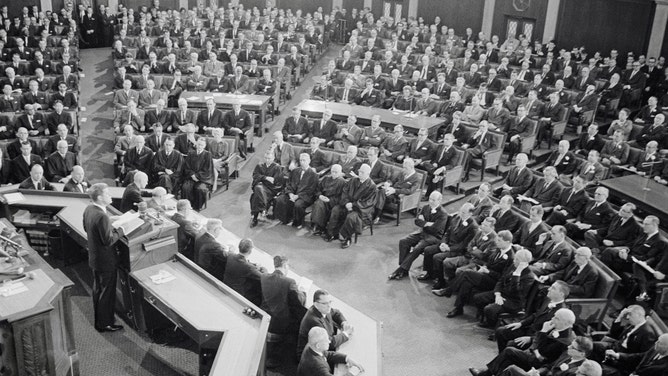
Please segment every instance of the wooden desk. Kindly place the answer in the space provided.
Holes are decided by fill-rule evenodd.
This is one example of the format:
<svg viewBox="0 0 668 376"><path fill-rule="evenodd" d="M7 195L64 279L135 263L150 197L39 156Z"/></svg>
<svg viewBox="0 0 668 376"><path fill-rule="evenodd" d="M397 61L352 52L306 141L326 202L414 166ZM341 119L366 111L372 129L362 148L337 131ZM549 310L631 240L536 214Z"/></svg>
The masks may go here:
<svg viewBox="0 0 668 376"><path fill-rule="evenodd" d="M270 319L269 315L253 305L236 292L204 271L191 261L179 254L174 261L169 261L130 273L132 278L136 279L143 291L143 300L161 313L192 338L199 345L200 366L199 375L208 375L256 376L263 365L263 351ZM150 277L161 271L167 271L176 278L172 281L162 284L154 284ZM258 312L258 318L252 318L242 312L249 307Z"/></svg>
<svg viewBox="0 0 668 376"><path fill-rule="evenodd" d="M333 306L342 311L355 330L352 339L341 346L339 351L348 354L354 359L362 364L365 369L364 376L382 376L382 352L381 347L382 323L375 320L342 301L332 295ZM273 256L258 248L254 248L249 260L267 269L268 273L272 273L274 269L273 264ZM224 228L217 240L222 244L229 245L235 251L241 238ZM306 293L306 306L310 307L313 303L313 293L319 288L314 282ZM189 219L202 226L206 223L206 219L198 213L192 211ZM302 277L291 269L288 276L299 282ZM346 366L339 366L336 371L335 375L346 375Z"/></svg>
<svg viewBox="0 0 668 376"><path fill-rule="evenodd" d="M426 116L421 116L409 117L402 113L399 113L384 109L333 102L327 102L307 99L301 102L298 106L302 111L303 114L310 116L321 117L325 109L331 110L333 114L333 119L341 121L346 119L350 115L356 115L359 124L371 124L371 118L375 115L380 115L381 119L381 125L387 130L391 131L395 125L400 124L407 130L416 135L420 129L425 128L427 129L431 138L435 138L438 130L444 124L444 120L440 118L433 118Z"/></svg>
<svg viewBox="0 0 668 376"><path fill-rule="evenodd" d="M231 109L234 103L240 102L242 108L248 111L259 113L259 121L257 125L259 129L259 136L262 136L263 126L266 119L266 112L271 96L245 94L239 95L226 93L208 92L202 92L184 91L180 97L186 99L189 105L193 107L206 107L206 99L213 98L218 108Z"/></svg>
<svg viewBox="0 0 668 376"><path fill-rule="evenodd" d="M660 220L662 229L668 227L668 187L649 179L635 174L601 181L601 185L610 189L612 195L620 198L624 202L626 201L634 203L637 207L646 213L657 216ZM645 186L649 189L645 191Z"/></svg>
<svg viewBox="0 0 668 376"><path fill-rule="evenodd" d="M29 290L12 296L0 296L0 360L3 375L38 375L45 374L62 376L79 374L78 355L75 347L70 297L73 284L60 270L54 269L47 263L30 247L25 239L20 240L27 254L23 258L27 265L23 271L34 273L34 278L21 281ZM13 227L6 219L2 219L2 227ZM6 260L0 257L0 263Z"/></svg>

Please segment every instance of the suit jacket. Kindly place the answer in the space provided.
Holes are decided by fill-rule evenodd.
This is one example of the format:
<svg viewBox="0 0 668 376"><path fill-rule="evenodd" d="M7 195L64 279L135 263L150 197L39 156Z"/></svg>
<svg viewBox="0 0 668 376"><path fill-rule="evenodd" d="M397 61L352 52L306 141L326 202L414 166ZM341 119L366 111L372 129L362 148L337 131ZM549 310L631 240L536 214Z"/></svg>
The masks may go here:
<svg viewBox="0 0 668 376"><path fill-rule="evenodd" d="M597 133L592 140L590 137L585 131L580 137L577 145L575 149L579 150L583 150L587 152L591 150L596 150L600 152L604 145L604 141L602 137Z"/></svg>
<svg viewBox="0 0 668 376"><path fill-rule="evenodd" d="M607 158L614 157L619 159L620 161L619 165L623 165L627 162L630 150L630 145L626 142L622 142L617 146L613 140L609 140L605 142L600 154L602 158Z"/></svg>
<svg viewBox="0 0 668 376"><path fill-rule="evenodd" d="M589 298L593 296L598 280L599 274L589 262L578 274L579 267L573 260L566 268L558 270L548 275L546 283L550 284L558 280L561 280L567 283L570 289L570 293L569 296L575 298Z"/></svg>
<svg viewBox="0 0 668 376"><path fill-rule="evenodd" d="M454 215L449 220L448 227L443 237L442 242L446 244L450 247L450 252L454 255L460 255L465 252L469 243L475 235L478 228L478 225L473 217L463 222L459 215Z"/></svg>
<svg viewBox="0 0 668 376"><path fill-rule="evenodd" d="M448 215L444 208L440 206L436 209L432 210L429 205L425 205L420 211L420 215L423 215L423 220L416 216L415 225L422 229L415 232L422 234L422 239L430 244L434 244L440 241L444 235L448 221ZM426 222L433 222L433 225L424 227Z"/></svg>
<svg viewBox="0 0 668 376"><path fill-rule="evenodd" d="M490 214L496 219L495 228L495 232L498 233L501 231L506 230L511 231L509 232L514 233L519 226L520 217L511 209L509 209L499 216L500 210L498 210Z"/></svg>
<svg viewBox="0 0 668 376"><path fill-rule="evenodd" d="M19 188L22 189L36 190L36 189L30 177L29 177L19 184ZM56 189L44 178L42 178L40 182L41 186L41 190L46 190L53 191Z"/></svg>
<svg viewBox="0 0 668 376"><path fill-rule="evenodd" d="M79 185L74 182L72 178L70 178L65 184L63 187L63 191L65 192L86 193L86 191L91 184L88 180L84 178L84 179Z"/></svg>
<svg viewBox="0 0 668 376"><path fill-rule="evenodd" d="M305 292L298 290L295 280L284 275L280 270L276 270L270 274L263 274L261 277L261 288L263 297L261 308L271 315L271 319L269 327L269 332L279 334L291 332L292 327L296 333L299 323L306 310L304 306L305 300Z"/></svg>
<svg viewBox="0 0 668 376"><path fill-rule="evenodd" d="M625 369L632 370L634 375L641 376L660 376L665 375L666 369L668 369L668 356L664 356L659 359L654 359L658 353L655 348L650 348L649 350L643 353L620 353L620 362L625 365Z"/></svg>
<svg viewBox="0 0 668 376"><path fill-rule="evenodd" d="M230 77L227 82L226 92L231 93L238 93L236 92L247 93L248 91L249 80L248 76L242 74L242 75L237 81L236 77Z"/></svg>
<svg viewBox="0 0 668 376"><path fill-rule="evenodd" d="M330 365L346 363L347 355L337 352L327 351L322 355L318 354L309 347L302 352L297 371L297 376L325 376L332 375L330 369Z"/></svg>
<svg viewBox="0 0 668 376"><path fill-rule="evenodd" d="M51 181L56 182L70 175L75 165L77 165L77 156L73 153L68 151L64 157L57 152L51 153L45 161L44 175Z"/></svg>
<svg viewBox="0 0 668 376"><path fill-rule="evenodd" d="M64 124L67 126L69 135L76 133L73 129L72 118L69 113L63 111L59 114L55 111L47 115L46 120L46 124L51 134L57 134L57 126L60 124Z"/></svg>
<svg viewBox="0 0 668 376"><path fill-rule="evenodd" d="M519 231L514 234L514 238L513 243L520 245L529 250L534 254L535 254L537 248L536 243L540 235L548 231L548 227L544 222L540 222L532 231L530 231L531 221L528 221L521 225Z"/></svg>
<svg viewBox="0 0 668 376"><path fill-rule="evenodd" d="M573 218L579 216L590 198L584 189L574 193L571 195L574 190L571 186L571 188L563 189L555 205L560 205L562 209L568 211L568 217Z"/></svg>
<svg viewBox="0 0 668 376"><path fill-rule="evenodd" d="M514 276L515 266L511 263L504 269L494 288L494 292L500 292L504 299L518 303L519 307L526 307L526 300L534 283L535 276L533 272L528 268L523 269L520 276Z"/></svg>
<svg viewBox="0 0 668 376"><path fill-rule="evenodd" d="M534 183L527 191L524 196L530 197L538 201L540 205L545 206L553 206L558 199L562 189L562 187L558 180L555 180L546 187L546 182L544 178L538 178Z"/></svg>
<svg viewBox="0 0 668 376"><path fill-rule="evenodd" d="M172 113L163 109L159 114L156 111L156 109L151 109L146 111L144 117L144 122L145 126L150 127L155 123L159 123L163 125L163 129L168 132L172 132L167 128L172 127Z"/></svg>
<svg viewBox="0 0 668 376"><path fill-rule="evenodd" d="M262 274L258 267L248 261L245 256L238 254L233 254L228 257L223 282L230 287L258 306L262 304L262 293L260 280Z"/></svg>
<svg viewBox="0 0 668 376"><path fill-rule="evenodd" d="M652 348L656 340L656 334L650 325L646 322L633 332L629 334L631 327L623 327L620 322L613 322L608 334L609 337L614 338L618 340L614 349L621 354L637 354L646 352ZM628 334L626 346L622 346L623 340Z"/></svg>
<svg viewBox="0 0 668 376"><path fill-rule="evenodd" d="M308 342L308 333L312 327L321 327L326 330L330 338L330 350L335 350L342 344L348 341L348 337L343 334L340 330L342 330L342 323L346 321L345 317L338 309L332 308L329 314L324 316L312 305L307 311L302 320L300 326L297 347L297 354L301 354L305 349L305 347Z"/></svg>
<svg viewBox="0 0 668 376"><path fill-rule="evenodd" d="M210 233L206 232L196 238L194 245L194 254L193 256L195 263L219 280L223 281L226 270L227 261L230 256L228 254L221 245ZM185 232L183 236L187 236Z"/></svg>
<svg viewBox="0 0 668 376"><path fill-rule="evenodd" d="M554 166L557 170L558 174L570 174L574 173L576 160L574 155L572 152L568 151L560 161L557 165L556 162L559 154L558 150L554 150L550 155L546 162L546 166Z"/></svg>
<svg viewBox="0 0 668 376"><path fill-rule="evenodd" d="M575 338L575 335L570 327L568 329L558 332L559 336L555 338L550 334L541 331L537 332L533 339L533 342L529 350L537 349L541 355L545 358L543 364L554 362L558 357L564 353Z"/></svg>
<svg viewBox="0 0 668 376"><path fill-rule="evenodd" d="M414 159L419 159L422 161L430 161L433 157L435 146L431 140L427 139L418 146L418 142L417 138L410 142L408 150L408 156Z"/></svg>
<svg viewBox="0 0 668 376"><path fill-rule="evenodd" d="M218 109L214 109L210 118L209 116L208 108L199 112L197 119L198 133L202 134L205 133L204 127L221 128L223 123L223 115L222 111Z"/></svg>
<svg viewBox="0 0 668 376"><path fill-rule="evenodd" d="M511 187L510 194L512 195L516 195L525 193L530 187L533 180L533 173L530 168L524 167L520 173L518 167L514 167L508 172L505 183Z"/></svg>
<svg viewBox="0 0 668 376"><path fill-rule="evenodd" d="M155 134L147 135L145 137L146 146L154 153L157 153L162 147L169 136L163 133L158 139Z"/></svg>
<svg viewBox="0 0 668 376"><path fill-rule="evenodd" d="M380 91L376 90L377 89L373 89L369 92L365 93L362 91L359 92L359 95L354 98L355 104L360 105L372 107L379 107L381 104L381 98Z"/></svg>
<svg viewBox="0 0 668 376"><path fill-rule="evenodd" d="M597 235L604 239L612 241L614 246L630 246L641 232L641 228L635 218L630 218L622 225L622 218L617 215L610 222L610 226L602 227L596 230Z"/></svg>
<svg viewBox="0 0 668 376"><path fill-rule="evenodd" d="M172 113L171 122L172 126L176 128L177 127L182 126L186 124L191 123L195 124L197 121L197 116L194 111L190 110L186 110L185 117L182 111L178 110Z"/></svg>
<svg viewBox="0 0 668 376"><path fill-rule="evenodd" d="M134 183L130 183L126 188L123 193L120 210L124 213L131 210L136 210L137 204L143 201L141 191Z"/></svg>
<svg viewBox="0 0 668 376"><path fill-rule="evenodd" d="M308 120L304 117L300 117L296 122L293 116L289 116L285 121L282 131L285 141L288 141L288 137L291 135L301 135L302 139L308 136L309 128Z"/></svg>
<svg viewBox="0 0 668 376"><path fill-rule="evenodd" d="M318 184L318 175L311 169L304 170L300 167L291 171L285 189L285 194L294 193L302 200L309 204L313 203L315 199L315 195ZM303 176L301 175L303 170Z"/></svg>
<svg viewBox="0 0 668 376"><path fill-rule="evenodd" d="M83 214L83 227L87 234L89 266L95 271L102 272L115 272L118 260L116 249L114 245L119 238L118 233L113 230L109 216L98 206L92 204L87 206Z"/></svg>
<svg viewBox="0 0 668 376"><path fill-rule="evenodd" d="M28 164L22 155L20 155L11 160L12 179L14 183L20 183L25 180L30 178L30 171L33 165L37 164L42 165L43 163L42 159L38 155L32 154L30 156L30 163Z"/></svg>
<svg viewBox="0 0 668 376"><path fill-rule="evenodd" d="M0 184L8 184L12 183L12 174L11 176L12 165L11 161L8 159L3 158L1 161L0 172Z"/></svg>
<svg viewBox="0 0 668 376"><path fill-rule="evenodd" d="M556 246L553 240L545 241L540 250L536 252L534 260L538 262L546 263L542 270L547 274L552 273L556 271L564 269L572 260L572 256L574 251L573 247L566 241L563 241Z"/></svg>
<svg viewBox="0 0 668 376"><path fill-rule="evenodd" d="M591 224L594 230L601 228L606 227L610 224L612 218L615 214L611 208L609 203L605 202L601 204L594 208L595 202L594 200L591 200L585 207L582 213L579 218L582 223Z"/></svg>
<svg viewBox="0 0 668 376"><path fill-rule="evenodd" d="M316 119L310 124L308 137L317 137L324 140L325 144L333 140L335 135L337 131L337 125L335 121L329 120L323 125L321 119Z"/></svg>
<svg viewBox="0 0 668 376"><path fill-rule="evenodd" d="M443 167L450 168L454 167L454 159L456 155L456 150L454 146L452 146L445 150L445 145L438 145L438 147L433 154L433 158L430 163L438 164L436 168Z"/></svg>

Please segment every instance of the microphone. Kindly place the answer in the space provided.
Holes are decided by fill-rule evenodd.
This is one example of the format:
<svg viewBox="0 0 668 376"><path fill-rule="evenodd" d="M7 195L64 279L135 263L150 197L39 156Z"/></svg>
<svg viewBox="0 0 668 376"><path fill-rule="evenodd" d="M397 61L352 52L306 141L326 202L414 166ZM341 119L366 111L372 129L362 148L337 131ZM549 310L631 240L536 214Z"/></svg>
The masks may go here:
<svg viewBox="0 0 668 376"><path fill-rule="evenodd" d="M22 248L24 247L20 244L13 241L7 237L3 235L0 235L0 240L5 242L10 245L11 245L17 248Z"/></svg>
<svg viewBox="0 0 668 376"><path fill-rule="evenodd" d="M34 280L36 275L34 272L29 272L22 275L12 278L8 279L3 282L7 282L14 283L20 282L26 279ZM23 272L22 267L19 273Z"/></svg>

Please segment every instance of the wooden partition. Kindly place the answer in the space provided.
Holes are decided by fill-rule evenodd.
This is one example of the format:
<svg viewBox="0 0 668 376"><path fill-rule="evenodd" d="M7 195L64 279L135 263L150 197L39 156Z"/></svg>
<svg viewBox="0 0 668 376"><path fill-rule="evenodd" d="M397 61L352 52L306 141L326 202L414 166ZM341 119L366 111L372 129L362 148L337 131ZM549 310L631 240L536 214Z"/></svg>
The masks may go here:
<svg viewBox="0 0 668 376"><path fill-rule="evenodd" d="M454 28L457 35L464 35L467 27L473 28L474 33L478 33L481 29L484 5L485 0L469 0L465 1L457 0L418 0L417 15L423 17L426 24L432 24L436 16L441 17L441 25L446 25L451 28Z"/></svg>

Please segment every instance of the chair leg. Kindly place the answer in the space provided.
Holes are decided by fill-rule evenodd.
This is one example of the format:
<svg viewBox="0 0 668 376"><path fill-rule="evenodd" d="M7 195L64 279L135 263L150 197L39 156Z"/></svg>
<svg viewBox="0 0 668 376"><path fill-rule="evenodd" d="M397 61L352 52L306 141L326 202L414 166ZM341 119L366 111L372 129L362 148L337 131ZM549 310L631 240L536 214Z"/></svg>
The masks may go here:
<svg viewBox="0 0 668 376"><path fill-rule="evenodd" d="M370 224L370 234L373 235L373 220Z"/></svg>
<svg viewBox="0 0 668 376"><path fill-rule="evenodd" d="M358 235L356 232L354 235L354 243L357 244L358 236Z"/></svg>

